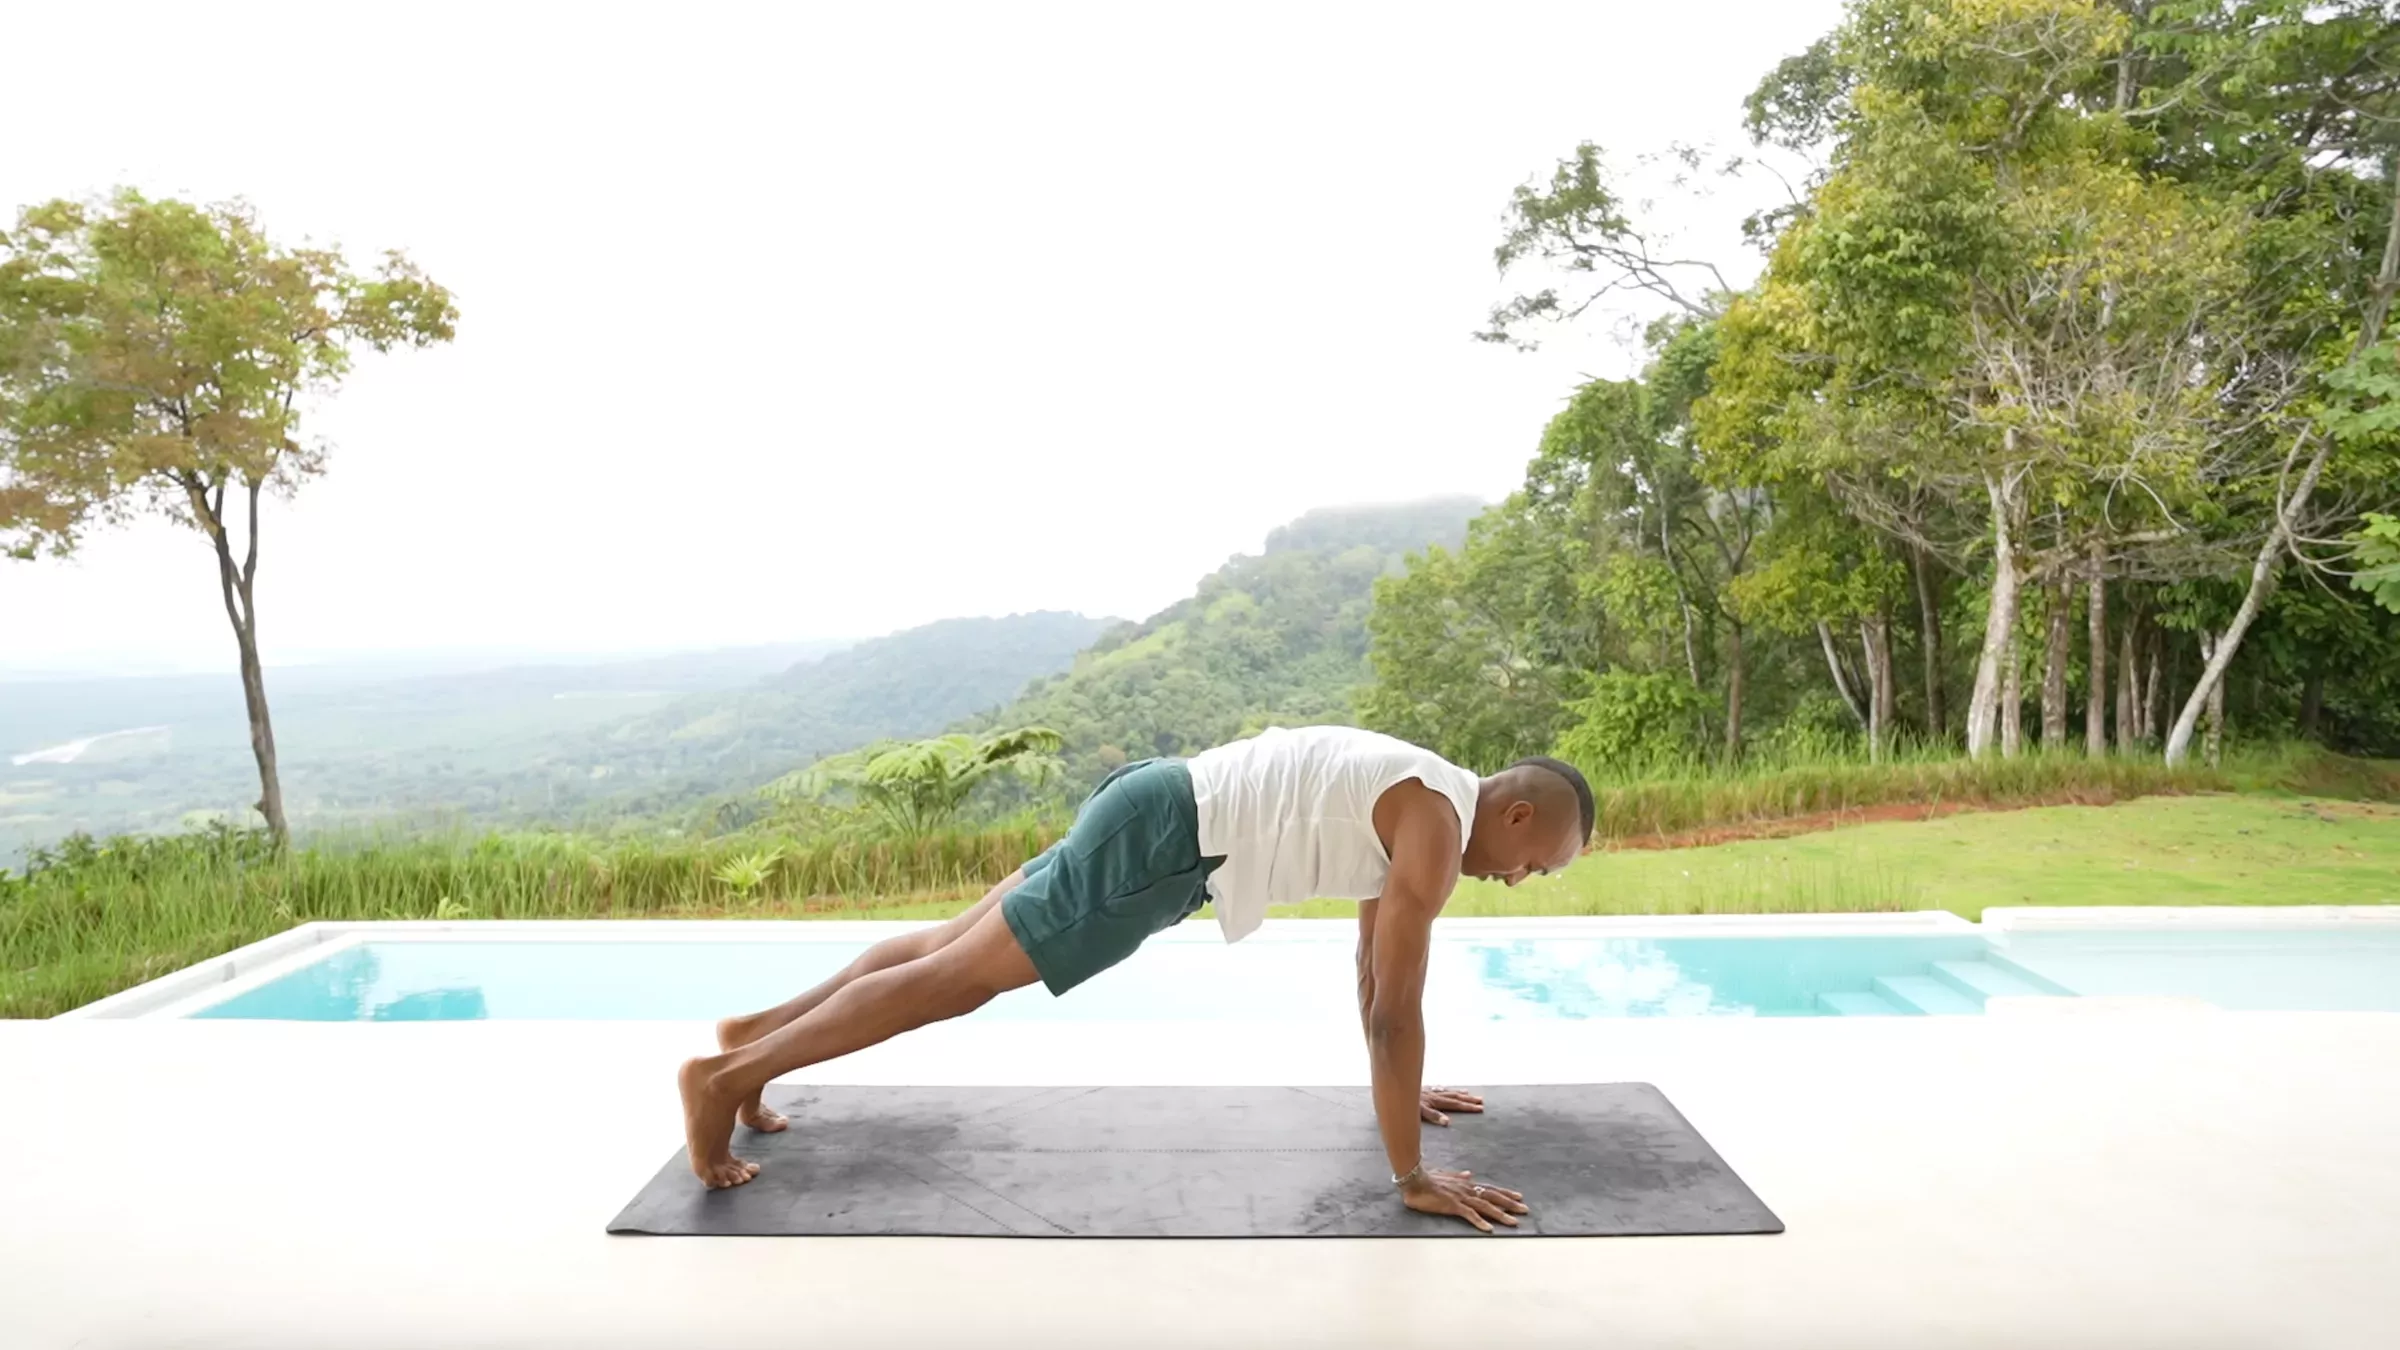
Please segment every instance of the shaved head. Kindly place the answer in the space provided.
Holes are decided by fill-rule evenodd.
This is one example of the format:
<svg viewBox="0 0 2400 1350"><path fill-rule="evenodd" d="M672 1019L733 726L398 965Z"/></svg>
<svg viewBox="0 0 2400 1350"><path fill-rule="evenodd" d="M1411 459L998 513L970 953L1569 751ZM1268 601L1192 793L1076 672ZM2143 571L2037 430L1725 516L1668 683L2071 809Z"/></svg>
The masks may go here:
<svg viewBox="0 0 2400 1350"><path fill-rule="evenodd" d="M1477 814L1462 860L1462 874L1514 885L1528 876L1552 874L1566 866L1590 841L1596 818L1594 797L1583 775L1569 764L1546 757L1523 759L1481 782Z"/></svg>
<svg viewBox="0 0 2400 1350"><path fill-rule="evenodd" d="M1591 789L1580 771L1562 761L1546 756L1523 758L1499 775L1509 792L1533 803L1541 815L1570 814L1578 821L1580 841L1588 845L1596 824L1596 803Z"/></svg>

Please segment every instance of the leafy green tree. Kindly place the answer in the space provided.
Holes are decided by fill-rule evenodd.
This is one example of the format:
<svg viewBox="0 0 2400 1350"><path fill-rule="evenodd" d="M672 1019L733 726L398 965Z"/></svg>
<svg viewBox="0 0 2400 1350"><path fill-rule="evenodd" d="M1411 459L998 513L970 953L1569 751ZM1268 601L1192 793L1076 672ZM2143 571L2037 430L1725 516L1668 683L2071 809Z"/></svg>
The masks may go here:
<svg viewBox="0 0 2400 1350"><path fill-rule="evenodd" d="M959 733L914 742L884 743L833 756L770 783L763 791L773 800L820 799L847 793L898 836L917 839L955 820L971 794L984 783L1008 776L1036 784L1050 780L1060 770L1056 754L1063 741L1056 731L1030 726L980 737Z"/></svg>
<svg viewBox="0 0 2400 1350"><path fill-rule="evenodd" d="M1720 670L1730 747L1738 745L1749 624L1775 639L1812 633L1854 718L1880 733L1896 715L1889 609L1915 590L1928 731L1944 731L1945 608L1972 600L1980 612L1966 738L1974 754L2018 752L2030 646L2037 646L2043 740L2066 741L2079 604L2084 614L2085 745L2104 750L2112 631L2125 655L2119 737L2156 722L2169 622L2184 624L2220 674L2249 610L2198 604L2239 557L2333 546L2378 578L2359 508L2400 476L2364 381L2338 373L2347 305L2361 306L2370 340L2395 287L2361 280L2394 196L2367 174L2389 166L2398 24L2368 0L1855 0L1841 29L1771 72L1748 103L1757 141L1827 158L1800 201L1753 216L1748 229L1771 246L1767 277L1737 298L1706 259L1678 255L1647 231L1590 143L1515 194L1496 262L1527 279L1479 337L1526 347L1535 329L1622 299L1669 309L1642 380L1587 384L1552 423L1523 493L1499 510L1571 550L1565 593L1596 654L1590 673L1658 674L1679 634L1691 687ZM1472 690L1500 631L1539 633L1538 611L1482 624L1463 653L1438 648L1491 585L1471 568L1428 569L1391 626L1434 687ZM1433 724L1468 716L1465 697L1397 699L1386 715ZM2321 390L2334 393L2315 448L2340 447L2318 488L2304 410ZM2108 618L2112 585L2141 603L2119 624ZM1511 683L1540 683L1520 662Z"/></svg>
<svg viewBox="0 0 2400 1350"><path fill-rule="evenodd" d="M1786 507L1765 535L1759 566L1729 584L1742 608L1767 626L1785 633L1816 635L1835 691L1865 736L1871 759L1882 759L1896 723L1897 688L1893 670L1890 613L1907 584L1904 568L1887 554L1882 540L1850 519L1825 494L1787 489L1782 495ZM1847 653L1850 632L1856 630L1861 660L1854 666Z"/></svg>
<svg viewBox="0 0 2400 1350"><path fill-rule="evenodd" d="M1688 683L1669 674L1640 674L1612 669L1593 678L1588 693L1566 706L1571 722L1560 735L1553 753L1600 779L1623 779L1685 768L1705 757L1705 746L1691 731L1700 718L1703 695Z"/></svg>
<svg viewBox="0 0 2400 1350"><path fill-rule="evenodd" d="M327 446L301 439L304 403L337 387L357 350L429 345L452 337L457 313L450 295L394 252L371 275L355 271L335 250L278 246L241 204L203 207L126 192L101 203L54 201L27 209L0 241L0 366L8 491L49 507L47 531L55 535L61 503L84 503L104 521L154 513L201 532L211 545L225 609L235 634L261 794L258 807L276 841L289 838L257 640L258 503L265 492L289 495L325 468Z"/></svg>
<svg viewBox="0 0 2400 1350"><path fill-rule="evenodd" d="M1927 5L1865 0L1831 49L1850 77L1791 85L1820 112L1781 125L1835 129L1835 166L1778 245L1768 281L1729 318L1724 387L1752 386L1734 426L1813 443L1837 493L1917 547L1920 512L1881 510L1888 501L1934 499L1975 530L1954 560L1987 559L1990 585L1967 731L1970 752L2015 751L2019 616L2026 588L2041 588L2050 622L2044 697L2046 733L2064 739L2068 588L2080 569L2098 599L2105 576L2174 567L2199 575L2243 528L2224 508L2294 420L2301 357L2288 340L2289 270L2236 197L2147 173L2134 161L2149 143L2122 113L2102 115L2110 68L2136 28L2124 13L2086 0L1995 0ZM2105 613L2094 604L2092 627L2105 651Z"/></svg>
<svg viewBox="0 0 2400 1350"><path fill-rule="evenodd" d="M1378 580L1368 626L1375 683L1357 699L1361 724L1437 751L1463 765L1487 771L1548 748L1584 673L1596 666L1596 635L1578 595L1573 542L1556 531L1555 521L1524 509L1522 499L1513 499L1472 522L1464 548L1456 553L1438 547L1409 559L1403 574Z"/></svg>
<svg viewBox="0 0 2400 1350"><path fill-rule="evenodd" d="M2353 579L2353 586L2368 593L2384 609L2400 614L2400 517L2368 512L2357 536L2358 560L2364 567Z"/></svg>
<svg viewBox="0 0 2400 1350"><path fill-rule="evenodd" d="M1524 501L1556 532L1575 542L1579 593L1587 605L1607 663L1649 672L1679 665L1701 697L1694 706L1722 711L1726 757L1739 755L1751 661L1745 646L1748 619L1730 582L1743 574L1774 509L1765 485L1723 473L1693 434L1693 410L1705 395L1717 348L1713 322L1670 320L1652 327L1653 357L1638 381L1588 381L1546 426L1538 455L1528 469Z"/></svg>
<svg viewBox="0 0 2400 1350"><path fill-rule="evenodd" d="M2400 740L2400 700L2390 696L2400 688L2400 609L2382 610L2367 594L2311 576L2277 589L2248 642L2252 651L2245 700L2255 731L2291 734L2354 754L2385 754Z"/></svg>
<svg viewBox="0 0 2400 1350"><path fill-rule="evenodd" d="M2128 6L2133 22L2116 59L2114 109L2145 139L2135 148L2153 171L2247 204L2261 245L2253 268L2293 279L2280 346L2338 402L2340 369L2357 369L2381 339L2400 275L2400 153L2391 129L2400 123L2400 31L2387 0L2156 0ZM2397 469L2379 440L2345 435L2330 418L2275 447L2250 468L2255 488L2231 509L2256 535L2240 604L2207 641L2212 653L2166 736L2165 757L2179 762L2253 624L2260 619L2289 562L2322 569L2339 563L2342 536L2356 527L2359 490L2390 483Z"/></svg>

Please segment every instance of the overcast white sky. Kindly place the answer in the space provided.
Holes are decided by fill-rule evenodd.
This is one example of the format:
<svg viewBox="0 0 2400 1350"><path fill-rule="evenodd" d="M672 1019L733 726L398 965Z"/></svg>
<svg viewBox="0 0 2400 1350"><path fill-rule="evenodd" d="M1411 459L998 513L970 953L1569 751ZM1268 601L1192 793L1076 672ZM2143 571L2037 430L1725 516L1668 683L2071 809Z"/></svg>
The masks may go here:
<svg viewBox="0 0 2400 1350"><path fill-rule="evenodd" d="M1489 258L1509 190L1591 137L1624 163L1679 139L1739 149L1739 101L1762 73L1838 19L1839 0L1449 6L1212 5L310 6L284 11L182 0L162 6L31 6L12 13L0 209L125 186L206 200L245 196L277 237L407 251L460 299L459 340L433 352L370 356L311 426L336 444L329 475L267 517L258 596L270 663L455 648L587 654L874 634L950 616L1058 608L1139 618L1312 506L1512 488L1546 420L1580 373L1624 374L1628 358L1599 328L1528 357L1469 340L1502 287ZM0 564L0 668L230 670L234 648L200 538L156 525L94 537L74 563ZM1696 246L1749 275L1732 226L1771 184L1666 202Z"/></svg>

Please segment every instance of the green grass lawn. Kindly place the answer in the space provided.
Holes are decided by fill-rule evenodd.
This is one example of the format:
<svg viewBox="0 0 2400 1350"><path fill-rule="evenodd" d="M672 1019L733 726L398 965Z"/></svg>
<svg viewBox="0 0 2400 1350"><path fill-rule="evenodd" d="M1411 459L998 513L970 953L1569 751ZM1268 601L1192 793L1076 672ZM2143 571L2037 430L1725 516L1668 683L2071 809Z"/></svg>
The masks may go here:
<svg viewBox="0 0 2400 1350"><path fill-rule="evenodd" d="M1535 878L1516 888L1464 881L1444 913L1456 917L1950 910L1973 921L1986 905L2400 904L2400 806L2288 797L2207 795L2145 798L2109 806L2069 806L1969 813L1928 821L1857 825L1798 836L1693 848L1593 853L1556 878ZM974 897L962 891L934 900L858 905L823 917L927 920L951 914ZM1274 910L1278 917L1346 917L1356 911L1349 902L1322 901Z"/></svg>
<svg viewBox="0 0 2400 1350"><path fill-rule="evenodd" d="M2288 797L2210 795L2147 798L2105 807L2066 806L1956 815L1932 821L1871 824L1794 837L1676 850L1590 854L1557 878L1536 878L1513 890L1486 883L1465 883L1445 913L1464 916L1899 910L1941 908L1975 920L1986 905L2400 904L2400 807Z"/></svg>

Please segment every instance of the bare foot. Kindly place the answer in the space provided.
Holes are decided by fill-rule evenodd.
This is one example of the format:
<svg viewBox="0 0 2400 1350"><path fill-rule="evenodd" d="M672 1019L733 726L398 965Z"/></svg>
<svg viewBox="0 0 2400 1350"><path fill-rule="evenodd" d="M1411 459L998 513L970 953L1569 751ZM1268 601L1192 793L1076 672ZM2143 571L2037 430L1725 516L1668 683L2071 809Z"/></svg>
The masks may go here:
<svg viewBox="0 0 2400 1350"><path fill-rule="evenodd" d="M758 1165L734 1157L730 1151L730 1139L734 1120L736 1101L716 1088L706 1059L687 1060L678 1071L678 1084L684 1110L688 1152L695 1175L711 1190L744 1184L757 1174Z"/></svg>
<svg viewBox="0 0 2400 1350"><path fill-rule="evenodd" d="M740 1105L737 1117L743 1125L760 1132L781 1132L789 1126L788 1118L778 1112L763 1106L760 1093L754 1093ZM716 1023L716 1035L722 1051L730 1052L758 1038L748 1020L741 1018L727 1018Z"/></svg>

